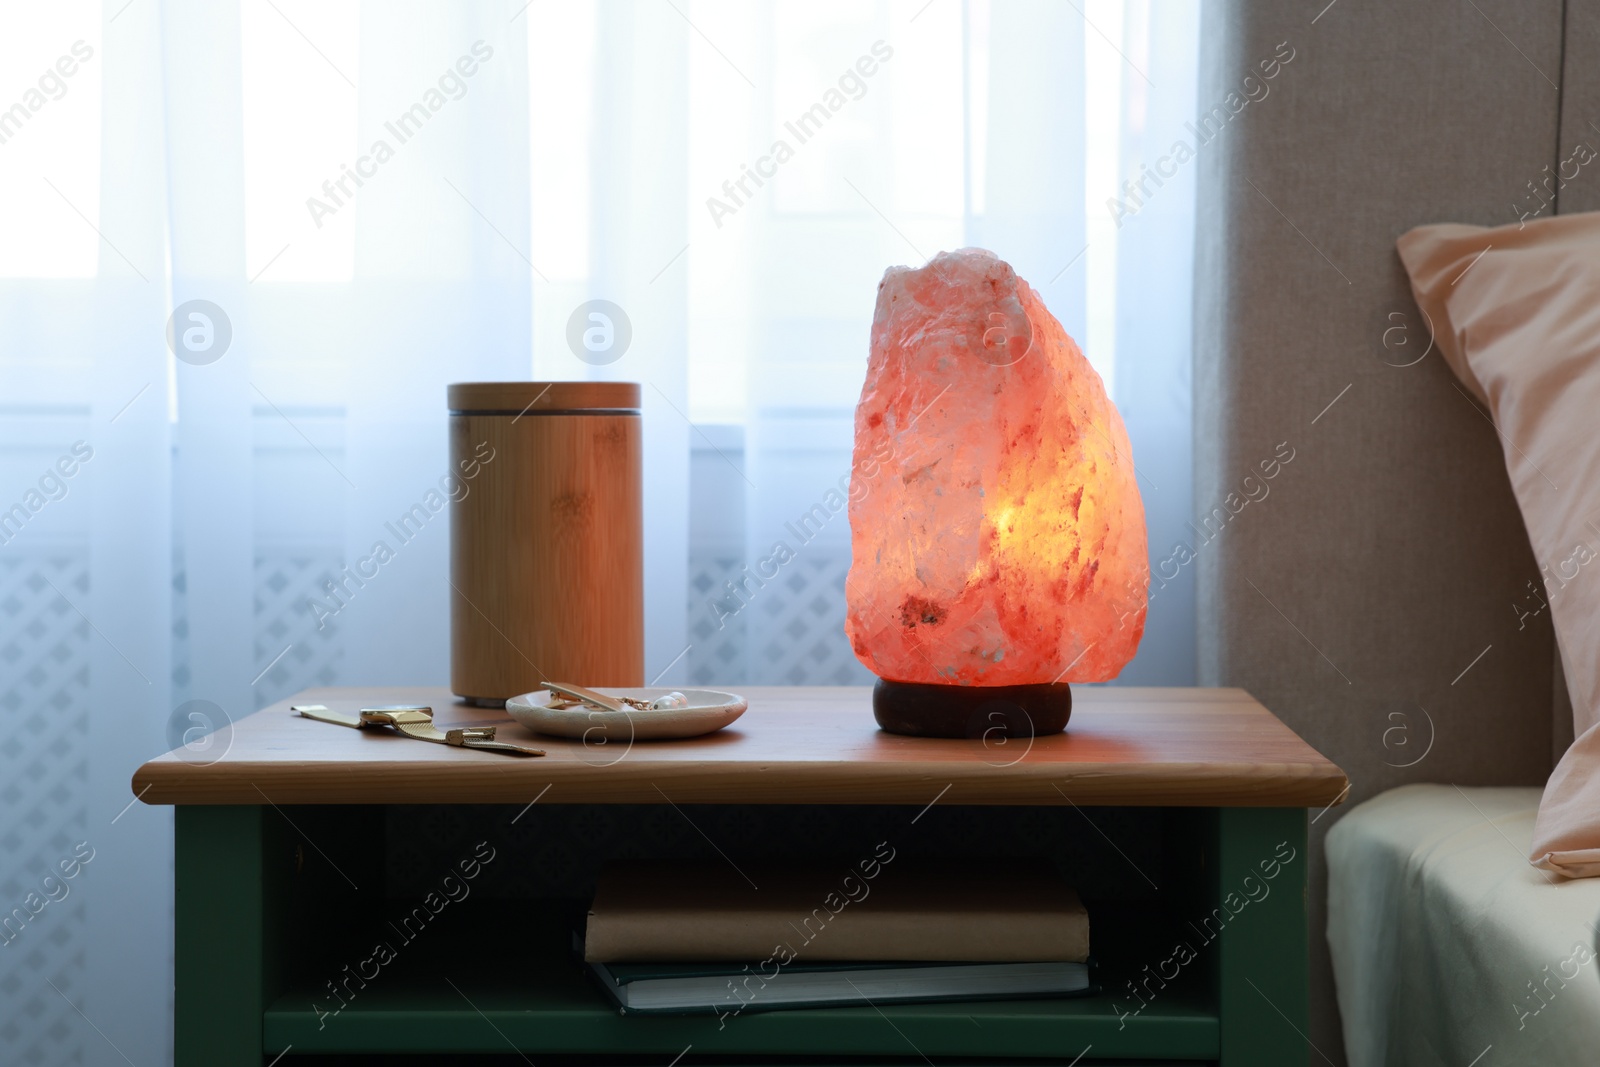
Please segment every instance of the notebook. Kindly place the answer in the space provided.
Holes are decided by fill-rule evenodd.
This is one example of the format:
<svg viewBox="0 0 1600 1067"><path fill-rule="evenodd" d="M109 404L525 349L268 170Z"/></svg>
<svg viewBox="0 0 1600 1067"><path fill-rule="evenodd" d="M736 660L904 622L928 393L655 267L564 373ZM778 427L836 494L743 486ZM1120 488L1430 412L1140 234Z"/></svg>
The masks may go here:
<svg viewBox="0 0 1600 1067"><path fill-rule="evenodd" d="M1088 915L1074 890L1053 869L1041 863L989 861L931 865L915 863L884 848L881 856L854 865L748 866L742 873L721 862L693 864L634 863L609 867L602 872L586 923L584 959L590 963L724 961L741 964L790 957L802 960L1038 963L1084 962L1090 952Z"/></svg>
<svg viewBox="0 0 1600 1067"><path fill-rule="evenodd" d="M1089 962L961 963L843 963L837 962L742 965L587 963L588 970L625 1013L737 1013L794 1008L959 1000L1011 999L1093 993Z"/></svg>

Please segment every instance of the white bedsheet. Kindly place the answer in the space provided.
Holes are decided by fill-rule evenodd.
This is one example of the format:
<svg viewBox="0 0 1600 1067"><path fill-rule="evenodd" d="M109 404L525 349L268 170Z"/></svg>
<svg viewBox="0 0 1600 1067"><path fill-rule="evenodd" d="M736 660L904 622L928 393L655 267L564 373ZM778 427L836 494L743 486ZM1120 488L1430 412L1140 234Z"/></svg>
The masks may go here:
<svg viewBox="0 0 1600 1067"><path fill-rule="evenodd" d="M1531 867L1527 859L1540 793L1538 788L1464 788L1415 784L1392 790L1355 807L1330 831L1326 842L1329 878L1329 940L1350 1067L1507 1067L1511 1065L1600 1065L1600 960L1595 959L1600 918L1600 878L1564 880Z"/></svg>

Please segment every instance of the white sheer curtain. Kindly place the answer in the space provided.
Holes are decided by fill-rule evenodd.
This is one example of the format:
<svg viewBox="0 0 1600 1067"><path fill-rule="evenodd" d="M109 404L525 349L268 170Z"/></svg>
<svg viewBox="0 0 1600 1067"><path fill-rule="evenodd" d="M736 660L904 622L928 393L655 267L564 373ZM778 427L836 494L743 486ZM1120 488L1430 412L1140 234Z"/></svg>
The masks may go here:
<svg viewBox="0 0 1600 1067"><path fill-rule="evenodd" d="M647 670L667 682L812 683L866 681L841 635L848 536L842 512L801 545L785 530L845 477L876 283L884 268L968 244L993 248L1034 285L1106 377L1130 425L1157 559L1189 518L1188 328L1192 173L1183 164L1117 218L1123 183L1169 152L1193 110L1197 15L1180 0L910 0L869 4L703 0L363 4L350 0L110 0L106 4L7 5L0 57L0 323L0 776L0 912L23 906L78 841L89 841L96 858L0 948L0 1063L163 1062L170 1060L171 812L128 803L130 772L200 722L234 719L310 684L437 683L447 677L446 529L441 515L356 593L333 597L325 584L444 474L445 384L471 379L606 377L644 382L647 446ZM1182 571L1154 597L1145 646L1123 679L1180 683L1193 679L1192 584ZM614 363L585 362L567 344L568 319L589 298L616 302L631 320L632 344ZM193 351L165 341L173 310L201 300L227 350ZM798 549L777 579L735 598L726 586L781 538Z"/></svg>

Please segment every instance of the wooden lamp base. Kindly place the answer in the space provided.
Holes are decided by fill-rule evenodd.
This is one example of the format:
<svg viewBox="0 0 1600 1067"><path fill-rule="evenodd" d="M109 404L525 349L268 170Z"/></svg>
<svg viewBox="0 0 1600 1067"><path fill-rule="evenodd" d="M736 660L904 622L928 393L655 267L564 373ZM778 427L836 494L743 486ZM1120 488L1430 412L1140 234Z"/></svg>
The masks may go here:
<svg viewBox="0 0 1600 1067"><path fill-rule="evenodd" d="M1059 733L1065 729L1071 713L1071 692L1068 683L1053 683L984 687L898 682L880 678L873 690L873 711L878 725L887 732L911 736L955 738L1025 738Z"/></svg>

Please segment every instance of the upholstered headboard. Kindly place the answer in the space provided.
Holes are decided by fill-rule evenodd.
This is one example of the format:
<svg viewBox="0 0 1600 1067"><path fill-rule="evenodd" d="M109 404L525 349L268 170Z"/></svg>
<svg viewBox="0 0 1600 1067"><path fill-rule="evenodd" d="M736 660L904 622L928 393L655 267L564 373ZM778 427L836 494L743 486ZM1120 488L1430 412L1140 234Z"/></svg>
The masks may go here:
<svg viewBox="0 0 1600 1067"><path fill-rule="evenodd" d="M1571 719L1547 613L1518 619L1540 574L1510 490L1496 430L1453 380L1429 342L1393 244L1405 230L1425 222L1516 223L1520 212L1600 209L1600 159L1575 171L1570 159L1578 141L1600 149L1600 0L1422 0L1377 8L1360 0L1213 0L1206 8L1199 97L1202 114L1240 91L1244 78L1287 43L1295 51L1265 99L1253 103L1200 151L1195 356L1195 511L1204 516L1285 441L1296 453L1266 502L1245 512L1199 554L1199 663L1202 683L1244 686L1348 772L1353 802L1407 782L1540 785L1571 737ZM1323 1054L1343 1060L1323 930L1326 879L1319 844L1338 809L1313 816L1313 1042Z"/></svg>

